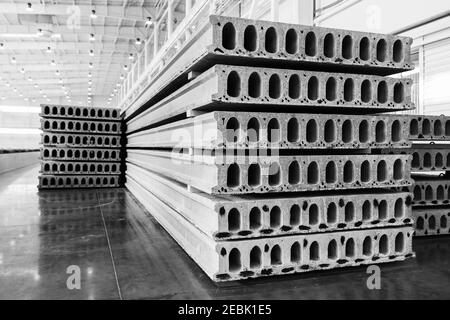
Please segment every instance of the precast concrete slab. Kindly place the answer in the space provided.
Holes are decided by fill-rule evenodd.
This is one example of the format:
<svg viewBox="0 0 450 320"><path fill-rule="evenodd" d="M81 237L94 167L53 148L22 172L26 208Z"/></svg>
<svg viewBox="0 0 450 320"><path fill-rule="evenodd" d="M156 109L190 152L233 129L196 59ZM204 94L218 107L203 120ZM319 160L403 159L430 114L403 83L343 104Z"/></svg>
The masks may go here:
<svg viewBox="0 0 450 320"><path fill-rule="evenodd" d="M411 186L413 182L410 175L410 155L333 155L311 156L264 156L258 154L246 156L198 154L194 155L163 151L147 150L128 150L127 162L131 163L173 179L209 194L252 194L276 192L322 191L331 190L364 189L406 187Z"/></svg>
<svg viewBox="0 0 450 320"><path fill-rule="evenodd" d="M90 134L97 133L103 135L119 135L121 132L121 128L120 123L116 122L92 121L67 120L53 119L47 119L41 118L41 127L43 131L47 132L70 133L83 133Z"/></svg>
<svg viewBox="0 0 450 320"><path fill-rule="evenodd" d="M444 116L434 116L416 115L407 116L410 122L410 140L417 141L450 141L450 117Z"/></svg>
<svg viewBox="0 0 450 320"><path fill-rule="evenodd" d="M121 138L119 135L115 136L107 135L78 134L53 133L49 132L45 132L41 134L41 144L46 147L69 148L97 148L120 149L121 147Z"/></svg>
<svg viewBox="0 0 450 320"><path fill-rule="evenodd" d="M209 20L198 26L194 35L190 37L174 55L170 55L147 77L141 87L128 97L122 110L126 119L132 117L166 97L189 81L191 74L204 72L215 64L250 65L257 67L271 67L291 69L387 75L413 69L410 55L412 38L352 31L252 20L221 16L211 16Z"/></svg>
<svg viewBox="0 0 450 320"><path fill-rule="evenodd" d="M42 104L40 116L44 118L61 118L74 120L75 119L85 119L91 121L99 120L100 121L121 121L120 110L116 108L103 108L87 107L64 105L54 105Z"/></svg>
<svg viewBox="0 0 450 320"><path fill-rule="evenodd" d="M62 160L73 161L88 161L111 162L121 162L121 151L116 149L94 149L82 148L84 149L74 148L76 149L68 148L42 147L41 150L41 160L46 161L58 161Z"/></svg>
<svg viewBox="0 0 450 320"><path fill-rule="evenodd" d="M120 186L119 182L120 180L119 176L103 175L40 175L39 178L39 189L56 189L79 188L111 188Z"/></svg>
<svg viewBox="0 0 450 320"><path fill-rule="evenodd" d="M104 163L98 162L93 163L85 162L47 161L41 161L41 173L45 175L109 175L121 175L121 168L119 163L114 163L106 162Z"/></svg>
<svg viewBox="0 0 450 320"><path fill-rule="evenodd" d="M147 130L134 132L128 135L127 148L183 148L216 149L314 149L322 150L347 149L411 148L411 144L408 139L409 129L409 122L403 116L379 115L366 116L358 115L301 114L289 113L213 112L188 119L179 121ZM128 123L128 132L132 132L144 127L147 122L152 120L144 114Z"/></svg>
<svg viewBox="0 0 450 320"><path fill-rule="evenodd" d="M345 267L401 261L414 256L412 249L412 237L414 230L409 226L375 229L347 231L301 235L286 236L232 241L216 241L201 231L176 211L161 201L141 185L129 177L126 186L143 205L213 281L220 282L279 275L284 275L319 270L324 270Z"/></svg>
<svg viewBox="0 0 450 320"><path fill-rule="evenodd" d="M445 145L435 144L414 144L411 152L413 157L411 165L411 170L419 172L442 171L447 171L450 167L450 145Z"/></svg>
<svg viewBox="0 0 450 320"><path fill-rule="evenodd" d="M413 206L427 206L446 205L450 204L450 179L447 177L419 175L414 175L415 184L413 188Z"/></svg>
<svg viewBox="0 0 450 320"><path fill-rule="evenodd" d="M186 186L134 165L130 164L127 169L127 176L137 182L168 206L173 209L207 235L217 240L229 240L299 234L304 234L400 226L412 223L411 202L411 193L395 192L384 191L367 194L362 192L343 193L301 194L283 194L272 196L213 196L200 192L193 193L188 190Z"/></svg>
<svg viewBox="0 0 450 320"><path fill-rule="evenodd" d="M121 135L121 124L117 122L93 121L66 120L56 119L49 119L41 118L41 126L42 130L46 132L63 133L82 133L89 134L112 135Z"/></svg>
<svg viewBox="0 0 450 320"><path fill-rule="evenodd" d="M365 75L300 71L232 66L216 65L198 77L158 103L150 107L140 115L128 122L129 131L170 120L180 116L200 111L222 110L227 111L304 112L364 114L411 110L415 108L411 100L411 92L412 80Z"/></svg>
<svg viewBox="0 0 450 320"><path fill-rule="evenodd" d="M415 236L425 236L450 235L450 207L441 207L439 208L414 208L413 213L414 218L415 222Z"/></svg>

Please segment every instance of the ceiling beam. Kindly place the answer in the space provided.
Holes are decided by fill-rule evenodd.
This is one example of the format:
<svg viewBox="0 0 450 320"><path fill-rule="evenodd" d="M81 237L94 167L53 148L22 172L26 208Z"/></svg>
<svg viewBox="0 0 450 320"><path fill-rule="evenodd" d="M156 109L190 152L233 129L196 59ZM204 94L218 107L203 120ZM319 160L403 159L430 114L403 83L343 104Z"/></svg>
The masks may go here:
<svg viewBox="0 0 450 320"><path fill-rule="evenodd" d="M49 47L53 50L66 50L71 51L86 50L87 53L91 49L98 51L112 51L124 53L136 52L135 45L128 44L124 43L118 43L114 45L113 43L85 42L66 41L62 42L22 42L18 41L10 42L9 41L4 43L4 49L8 49L16 51L26 50L29 51L45 50Z"/></svg>
<svg viewBox="0 0 450 320"><path fill-rule="evenodd" d="M77 34L89 36L92 33L98 36L113 38L120 38L134 41L137 37L143 38L141 34L145 34L146 28L122 27L118 28L114 26L80 26L80 28L68 29L67 26L50 26L46 24L26 25L12 25L0 25L0 39L15 39L29 35L36 35L37 40L41 38L37 36L38 29L49 30L56 34L66 35ZM137 32L138 28L142 30L142 32Z"/></svg>
<svg viewBox="0 0 450 320"><path fill-rule="evenodd" d="M86 5L56 5L50 4L44 5L33 3L32 4L33 11L26 10L27 2L21 4L9 3L3 3L0 7L0 13L5 14L13 14L36 15L36 14L47 15L68 16L70 22L78 22L74 20L83 17L89 17L92 10L95 10L98 17L103 17L121 19L133 21L146 21L146 16L144 14L141 6L125 6L127 7L110 5L92 5L94 6ZM152 5L147 8L151 11Z"/></svg>
<svg viewBox="0 0 450 320"><path fill-rule="evenodd" d="M18 54L14 55L17 61L24 61L24 64L41 63L49 63L53 60L59 64L62 63L71 63L75 62L87 63L93 60L93 58L87 54L86 55L82 54L78 55L74 54L56 54L50 55L46 53L39 54L33 53L35 54ZM96 57L100 57L101 60L105 56L112 61L117 63L121 63L125 60L129 60L128 55L124 53L108 52L94 52ZM0 64L10 64L10 59L12 55L4 55L0 55ZM39 51L36 53L40 53Z"/></svg>
<svg viewBox="0 0 450 320"><path fill-rule="evenodd" d="M18 65L13 65L11 64L2 66L1 74L4 74L9 72L12 73L18 72L23 67L26 73L33 72L39 72L47 70L53 70L54 72L58 70L62 72L68 70L86 70L84 71L103 69L107 70L108 64L107 62L96 63L98 64L93 63L93 68L89 68L89 63L83 63L61 64L53 66L44 63L36 64L26 64L26 62L23 64L18 61ZM110 63L110 70L114 70L123 68L123 65L119 63Z"/></svg>

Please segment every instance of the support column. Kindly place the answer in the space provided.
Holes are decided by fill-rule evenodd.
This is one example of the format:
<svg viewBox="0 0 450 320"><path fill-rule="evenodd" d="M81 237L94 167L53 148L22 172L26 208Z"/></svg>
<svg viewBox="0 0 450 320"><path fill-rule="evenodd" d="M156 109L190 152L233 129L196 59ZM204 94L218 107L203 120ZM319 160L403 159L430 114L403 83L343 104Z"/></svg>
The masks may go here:
<svg viewBox="0 0 450 320"><path fill-rule="evenodd" d="M312 26L314 22L314 0L293 0L293 10L295 17L295 23Z"/></svg>
<svg viewBox="0 0 450 320"><path fill-rule="evenodd" d="M271 0L271 21L275 22L279 22L279 1L281 0Z"/></svg>
<svg viewBox="0 0 450 320"><path fill-rule="evenodd" d="M185 4L186 10L186 16L187 16L191 13L192 5L192 0L186 0Z"/></svg>
<svg viewBox="0 0 450 320"><path fill-rule="evenodd" d="M425 73L425 60L424 47L422 44L419 48L419 85L418 83L419 91L419 105L415 107L417 108L417 113L421 115L425 114L424 101L424 93Z"/></svg>
<svg viewBox="0 0 450 320"><path fill-rule="evenodd" d="M168 39L172 35L174 27L173 14L173 0L168 0L168 12L167 21Z"/></svg>
<svg viewBox="0 0 450 320"><path fill-rule="evenodd" d="M156 57L157 54L159 49L158 47L159 37L158 33L159 29L159 23L155 23L154 32L153 34L154 40L153 39L154 45L154 55L152 56Z"/></svg>

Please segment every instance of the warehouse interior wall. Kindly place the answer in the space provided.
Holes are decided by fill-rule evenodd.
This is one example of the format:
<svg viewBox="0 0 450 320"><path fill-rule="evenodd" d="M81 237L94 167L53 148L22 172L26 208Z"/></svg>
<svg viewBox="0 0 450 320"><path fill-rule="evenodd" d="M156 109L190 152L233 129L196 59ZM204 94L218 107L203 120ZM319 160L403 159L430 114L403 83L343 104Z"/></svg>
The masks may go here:
<svg viewBox="0 0 450 320"><path fill-rule="evenodd" d="M40 108L36 107L20 106L0 106L0 149L39 149L40 133L40 125L39 114Z"/></svg>
<svg viewBox="0 0 450 320"><path fill-rule="evenodd" d="M446 87L450 80L450 27L450 5L448 1L444 0L416 1L398 0L394 1L382 0L352 0L342 1L316 0L316 10L315 25L326 27L350 29L367 32L390 33L412 37L414 41L412 49L413 61L416 66L415 70L398 76L412 78L414 82L412 93L416 106L416 110L407 113L434 115L450 115L450 92ZM398 12L405 12L399 16Z"/></svg>

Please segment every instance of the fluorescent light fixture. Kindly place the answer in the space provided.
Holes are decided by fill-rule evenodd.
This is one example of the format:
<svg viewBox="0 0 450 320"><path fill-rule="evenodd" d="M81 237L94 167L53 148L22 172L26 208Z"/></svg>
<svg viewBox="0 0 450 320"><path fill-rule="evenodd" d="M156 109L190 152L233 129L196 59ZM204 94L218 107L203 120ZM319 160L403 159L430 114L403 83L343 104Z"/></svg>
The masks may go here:
<svg viewBox="0 0 450 320"><path fill-rule="evenodd" d="M56 64L54 60L52 60L51 63L52 66L55 66Z"/></svg>
<svg viewBox="0 0 450 320"><path fill-rule="evenodd" d="M29 12L31 12L35 10L32 8L32 4L30 2L26 4L28 5L27 6L26 10Z"/></svg>
<svg viewBox="0 0 450 320"><path fill-rule="evenodd" d="M31 83L32 79L31 77L30 77L28 77L28 81L30 81Z"/></svg>
<svg viewBox="0 0 450 320"><path fill-rule="evenodd" d="M94 34L90 34L90 41L95 41L95 35Z"/></svg>
<svg viewBox="0 0 450 320"><path fill-rule="evenodd" d="M61 77L59 80L60 83L63 83L63 79Z"/></svg>
<svg viewBox="0 0 450 320"><path fill-rule="evenodd" d="M35 83L34 88L38 88L38 84L36 84Z"/></svg>
<svg viewBox="0 0 450 320"><path fill-rule="evenodd" d="M11 63L14 64L18 63L17 62L15 57L12 57L11 59Z"/></svg>
<svg viewBox="0 0 450 320"><path fill-rule="evenodd" d="M17 92L17 88L13 88L13 91L16 92Z"/></svg>
<svg viewBox="0 0 450 320"><path fill-rule="evenodd" d="M92 74L90 73L88 73L88 77L91 78L92 76Z"/></svg>
<svg viewBox="0 0 450 320"><path fill-rule="evenodd" d="M89 54L90 56L94 56L94 51L92 50L90 50Z"/></svg>
<svg viewBox="0 0 450 320"><path fill-rule="evenodd" d="M123 80L124 78L124 77L121 73L120 79Z"/></svg>
<svg viewBox="0 0 450 320"><path fill-rule="evenodd" d="M38 29L37 33L37 37L38 36L40 37L44 35L43 30L42 29Z"/></svg>
<svg viewBox="0 0 450 320"><path fill-rule="evenodd" d="M128 70L128 66L126 65L125 64L123 68L125 69L123 70Z"/></svg>
<svg viewBox="0 0 450 320"><path fill-rule="evenodd" d="M19 93L19 97L23 97L23 94L21 93Z"/></svg>
<svg viewBox="0 0 450 320"><path fill-rule="evenodd" d="M91 10L91 15L89 16L93 19L96 19L97 18L96 11L95 10Z"/></svg>
<svg viewBox="0 0 450 320"><path fill-rule="evenodd" d="M147 17L145 25L147 26L147 27L152 25L153 23L152 18L151 17Z"/></svg>
<svg viewBox="0 0 450 320"><path fill-rule="evenodd" d="M91 68L93 68L93 63L89 63L89 68L93 69Z"/></svg>
<svg viewBox="0 0 450 320"><path fill-rule="evenodd" d="M135 44L137 45L141 45L142 43L140 38L136 38L136 40Z"/></svg>
<svg viewBox="0 0 450 320"><path fill-rule="evenodd" d="M23 67L20 69L20 73L24 74L25 73L25 69Z"/></svg>
<svg viewBox="0 0 450 320"><path fill-rule="evenodd" d="M133 60L134 58L134 56L131 52L129 55L129 60Z"/></svg>
<svg viewBox="0 0 450 320"><path fill-rule="evenodd" d="M8 87L10 87L10 83L8 82L7 81L5 85Z"/></svg>
<svg viewBox="0 0 450 320"><path fill-rule="evenodd" d="M46 52L49 53L51 53L51 47L47 47L47 48Z"/></svg>
<svg viewBox="0 0 450 320"><path fill-rule="evenodd" d="M59 69L58 71L57 69L55 72L56 75L59 75L60 73Z"/></svg>
<svg viewBox="0 0 450 320"><path fill-rule="evenodd" d="M4 43L0 43L0 49L4 49Z"/></svg>

